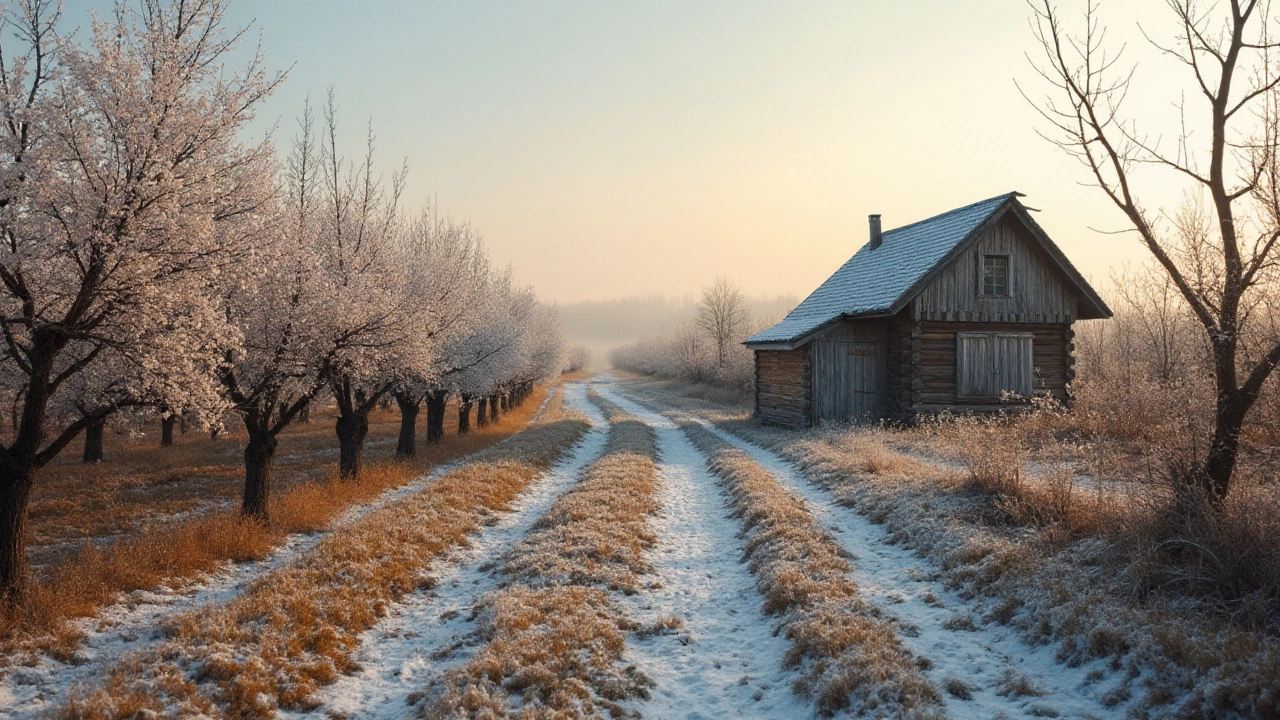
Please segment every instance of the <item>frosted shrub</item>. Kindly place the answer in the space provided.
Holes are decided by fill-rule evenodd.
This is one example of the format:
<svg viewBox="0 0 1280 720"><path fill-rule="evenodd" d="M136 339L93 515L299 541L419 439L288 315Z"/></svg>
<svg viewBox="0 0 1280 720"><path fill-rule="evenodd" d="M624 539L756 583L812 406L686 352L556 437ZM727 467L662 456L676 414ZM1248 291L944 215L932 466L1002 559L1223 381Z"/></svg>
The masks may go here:
<svg viewBox="0 0 1280 720"><path fill-rule="evenodd" d="M946 431L955 441L958 454L969 470L970 482L976 487L988 492L1004 496L1017 496L1022 488L1022 475L1028 452L1028 447L1024 436L1019 432L1015 421L1008 418L965 417L952 420Z"/></svg>

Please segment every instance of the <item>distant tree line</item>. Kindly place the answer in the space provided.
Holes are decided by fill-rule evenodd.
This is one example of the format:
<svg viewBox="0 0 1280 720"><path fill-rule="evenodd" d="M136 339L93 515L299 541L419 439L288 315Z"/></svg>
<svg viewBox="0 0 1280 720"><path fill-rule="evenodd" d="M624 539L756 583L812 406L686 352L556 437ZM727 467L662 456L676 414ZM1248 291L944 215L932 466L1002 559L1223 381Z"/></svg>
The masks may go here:
<svg viewBox="0 0 1280 720"><path fill-rule="evenodd" d="M752 392L754 385L754 356L741 342L753 333L773 323L777 318L753 318L748 300L737 286L725 277L720 277L702 290L694 316L669 331L650 335L614 349L610 355L610 361L615 368L644 375L710 385L744 396Z"/></svg>

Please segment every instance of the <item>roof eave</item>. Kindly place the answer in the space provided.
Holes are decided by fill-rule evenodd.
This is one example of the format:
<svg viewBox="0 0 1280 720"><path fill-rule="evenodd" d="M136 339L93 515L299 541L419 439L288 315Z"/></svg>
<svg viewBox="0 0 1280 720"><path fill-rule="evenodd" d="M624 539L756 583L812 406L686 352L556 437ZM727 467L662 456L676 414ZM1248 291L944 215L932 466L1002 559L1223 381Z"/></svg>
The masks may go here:
<svg viewBox="0 0 1280 720"><path fill-rule="evenodd" d="M853 320L864 320L884 318L893 316L897 311L874 310L864 312L839 315L804 333L787 340L753 341L744 341L742 344L754 350L793 350L806 344L838 322Z"/></svg>

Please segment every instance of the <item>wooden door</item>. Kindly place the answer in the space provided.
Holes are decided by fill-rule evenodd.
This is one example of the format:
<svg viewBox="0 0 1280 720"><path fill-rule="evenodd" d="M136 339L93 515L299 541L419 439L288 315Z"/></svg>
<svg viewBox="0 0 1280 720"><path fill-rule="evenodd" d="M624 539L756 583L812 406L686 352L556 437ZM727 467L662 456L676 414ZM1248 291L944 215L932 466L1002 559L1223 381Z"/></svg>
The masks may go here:
<svg viewBox="0 0 1280 720"><path fill-rule="evenodd" d="M1008 392L1027 398L1031 397L1033 390L1034 369L1033 352L1033 335L1026 333L995 333L995 357L997 394Z"/></svg>
<svg viewBox="0 0 1280 720"><path fill-rule="evenodd" d="M1006 392L1030 398L1033 390L1034 371L1033 358L1033 335L1028 333L964 332L957 334L957 398L961 400L997 400Z"/></svg>
<svg viewBox="0 0 1280 720"><path fill-rule="evenodd" d="M814 418L819 422L869 421L883 417L884 381L884 345L878 341L821 341L814 344L813 372Z"/></svg>
<svg viewBox="0 0 1280 720"><path fill-rule="evenodd" d="M957 397L962 400L983 399L991 399L997 396L994 364L995 350L993 333L962 333L957 333Z"/></svg>

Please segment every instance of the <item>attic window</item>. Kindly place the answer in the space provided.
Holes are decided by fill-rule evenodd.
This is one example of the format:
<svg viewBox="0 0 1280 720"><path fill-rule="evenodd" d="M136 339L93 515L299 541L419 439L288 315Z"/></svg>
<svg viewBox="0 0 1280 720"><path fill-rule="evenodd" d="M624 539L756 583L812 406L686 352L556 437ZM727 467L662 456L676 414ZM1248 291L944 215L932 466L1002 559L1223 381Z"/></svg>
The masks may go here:
<svg viewBox="0 0 1280 720"><path fill-rule="evenodd" d="M1003 297L1009 297L1009 257L1005 255L983 255L982 295L986 296Z"/></svg>

